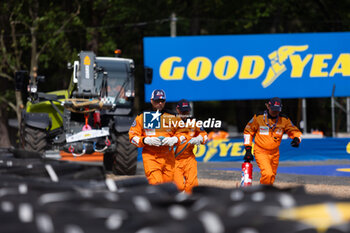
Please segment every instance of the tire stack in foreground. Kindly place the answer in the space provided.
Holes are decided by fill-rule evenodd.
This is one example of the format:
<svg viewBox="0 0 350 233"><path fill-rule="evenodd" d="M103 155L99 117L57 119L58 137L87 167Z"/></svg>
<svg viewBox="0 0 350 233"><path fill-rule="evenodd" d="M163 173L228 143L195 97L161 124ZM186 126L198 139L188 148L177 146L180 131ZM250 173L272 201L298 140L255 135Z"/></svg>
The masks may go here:
<svg viewBox="0 0 350 233"><path fill-rule="evenodd" d="M28 155L26 159L14 157L12 153L1 153L0 158L0 232L38 232L42 233L61 232L69 233L98 232L136 232L141 233L182 232L186 233L198 232L219 233L223 232L254 233L264 232L269 233L281 232L300 233L323 233L350 232L350 200L340 200L327 195L307 195L302 187L289 189L278 189L273 187L257 186L241 189L226 189L203 186L196 187L191 196L177 191L175 184L169 183L151 187L143 177L117 181L106 179L102 167L77 164L59 161L45 160Z"/></svg>

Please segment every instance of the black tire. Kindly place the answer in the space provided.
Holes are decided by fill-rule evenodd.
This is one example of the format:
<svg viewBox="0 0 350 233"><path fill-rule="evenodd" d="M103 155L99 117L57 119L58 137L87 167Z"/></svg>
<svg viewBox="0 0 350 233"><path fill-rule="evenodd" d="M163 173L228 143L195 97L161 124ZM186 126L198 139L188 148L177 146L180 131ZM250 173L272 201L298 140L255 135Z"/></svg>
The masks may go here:
<svg viewBox="0 0 350 233"><path fill-rule="evenodd" d="M40 129L31 127L25 124L22 128L22 136L21 134L22 144L24 149L29 151L33 151L43 153L45 150L47 146L47 133L45 129Z"/></svg>
<svg viewBox="0 0 350 233"><path fill-rule="evenodd" d="M124 134L120 134L116 135L116 152L113 153L113 163L112 170L113 174L118 175L134 175L136 174L137 162L137 157L138 153L137 148L129 142L129 140L128 133L122 133Z"/></svg>

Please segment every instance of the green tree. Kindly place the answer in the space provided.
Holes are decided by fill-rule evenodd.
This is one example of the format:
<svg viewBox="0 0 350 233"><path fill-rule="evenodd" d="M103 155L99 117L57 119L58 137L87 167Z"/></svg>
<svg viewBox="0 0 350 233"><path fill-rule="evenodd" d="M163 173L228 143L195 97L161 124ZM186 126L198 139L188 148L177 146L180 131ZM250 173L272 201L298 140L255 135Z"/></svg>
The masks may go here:
<svg viewBox="0 0 350 233"><path fill-rule="evenodd" d="M7 0L0 5L0 89L1 93L0 116L2 124L6 124L7 110L12 109L17 112L18 118L21 104L21 93L14 93L13 89L14 73L19 70L29 70L32 76L36 66L38 73L49 77L43 87L49 90L59 87L65 87L70 75L65 72L65 62L73 60L80 50L92 50L100 56L110 56L115 49L122 49L124 57L130 57L135 60L136 68L136 109L141 110L144 106L144 85L142 77L143 57L143 38L147 36L170 36L170 13L176 13L177 19L177 36L192 35L243 34L272 33L320 32L350 31L350 15L347 11L350 7L350 1L340 0L336 2L329 0L313 0L309 1L299 0L259 0L234 1L228 0L209 0L205 1L193 0L168 0L164 1L150 0L77 0L73 1L65 0L61 1L29 0ZM225 120L241 129L252 114L264 101L228 101L218 104L210 104L219 112L223 109L222 105L229 106L230 113ZM207 108L203 107L206 103L199 103L195 113L205 115ZM300 119L300 109L291 108L290 112L294 114L293 119ZM288 104L298 106L298 100L291 100ZM322 99L311 101L321 106ZM329 125L318 120L318 125ZM309 119L318 117L311 113ZM0 122L0 136L2 127Z"/></svg>
<svg viewBox="0 0 350 233"><path fill-rule="evenodd" d="M80 14L80 5L77 3L69 6L75 11L67 12L64 8L64 4L60 5L50 1L45 1L33 0L27 1L14 0L3 3L0 7L1 16L0 49L0 55L2 58L0 64L0 77L14 83L14 76L15 72L24 69L29 69L29 75L35 77L38 70L40 62L44 64L50 59L44 55L50 54L50 50L60 51L65 50L61 47L64 42L64 29ZM0 99L6 103L16 112L19 123L21 116L20 112L23 107L21 92L16 91L15 96L16 103L5 101L4 96ZM0 110L2 112L7 111L3 106ZM3 119L6 114L0 114ZM5 80L1 80L3 84ZM2 119L2 123L6 120Z"/></svg>

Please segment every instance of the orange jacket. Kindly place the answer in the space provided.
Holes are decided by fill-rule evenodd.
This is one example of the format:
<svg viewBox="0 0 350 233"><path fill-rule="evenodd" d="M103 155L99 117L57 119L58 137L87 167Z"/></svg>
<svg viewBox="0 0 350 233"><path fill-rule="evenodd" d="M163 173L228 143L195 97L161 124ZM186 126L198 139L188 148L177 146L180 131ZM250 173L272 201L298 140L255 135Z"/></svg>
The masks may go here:
<svg viewBox="0 0 350 233"><path fill-rule="evenodd" d="M171 121L176 121L177 118L173 115L169 113L162 111L162 115L160 117L160 122L161 124L159 129L144 129L144 113L142 113L137 116L129 130L129 139L131 143L138 147L144 147L144 151L154 151L158 152L170 150L168 146L158 146L160 147L146 145L143 141L145 137L161 137L159 136L167 137L171 137L175 135L176 129L173 125L169 125Z"/></svg>
<svg viewBox="0 0 350 233"><path fill-rule="evenodd" d="M208 140L216 140L225 139L229 137L229 136L228 132L220 130L221 131L216 132L212 131L208 134Z"/></svg>
<svg viewBox="0 0 350 233"><path fill-rule="evenodd" d="M298 137L300 138L302 134L299 129L295 126L287 116L283 114L279 114L278 118L274 119L268 118L268 113L267 111L257 114L249 121L244 130L244 146L252 146L252 141L255 136L255 145L267 150L273 150L278 149L281 142L282 137L284 133L287 133L290 138ZM276 123L276 119L279 121Z"/></svg>
<svg viewBox="0 0 350 233"><path fill-rule="evenodd" d="M179 127L176 132L176 136L180 139L175 150L175 156L177 159L182 158L189 156L194 155L193 150L195 145L187 143L194 137L198 137L196 136L201 135L203 138L203 142L200 144L206 144L207 140L208 142L208 137L206 131L197 127Z"/></svg>

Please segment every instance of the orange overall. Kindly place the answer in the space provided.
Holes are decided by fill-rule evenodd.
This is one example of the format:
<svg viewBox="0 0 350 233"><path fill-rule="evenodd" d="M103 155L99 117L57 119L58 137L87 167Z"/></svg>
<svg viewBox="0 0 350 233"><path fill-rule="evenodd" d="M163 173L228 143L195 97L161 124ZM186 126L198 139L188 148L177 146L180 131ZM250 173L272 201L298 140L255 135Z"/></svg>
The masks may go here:
<svg viewBox="0 0 350 233"><path fill-rule="evenodd" d="M229 136L228 132L222 130L220 131L216 131L218 132L211 131L208 135L208 140L220 140L228 138Z"/></svg>
<svg viewBox="0 0 350 233"><path fill-rule="evenodd" d="M273 119L269 118L267 112L263 112L255 115L247 124L244 130L244 146L252 146L252 141L255 136L254 155L257 163L261 171L261 177L260 182L261 184L272 185L274 182L279 162L279 147L284 133L287 133L290 138L298 137L300 138L302 134L298 128L292 124L291 120L286 116L284 114L280 114L277 118Z"/></svg>
<svg viewBox="0 0 350 233"><path fill-rule="evenodd" d="M169 119L175 118L175 116L166 112L162 112L162 114L160 117L161 127L157 129L144 129L144 120L143 113L137 116L135 120L130 128L129 133L129 138L130 142L138 147L143 147L142 155L145 174L150 184L156 184L173 181L175 160L174 155L173 147L165 146L152 146L144 144L144 137L171 137L175 135L175 128L169 124Z"/></svg>
<svg viewBox="0 0 350 233"><path fill-rule="evenodd" d="M197 169L197 162L193 153L194 145L188 143L192 138L200 135L204 138L202 144L205 144L207 141L207 134L205 131L195 127L190 127L188 128L184 127L182 128L178 128L177 133L176 131L176 136L180 139L177 145L175 152L175 164L174 181L177 186L179 190L184 191L187 193L191 193L193 187L198 186Z"/></svg>

